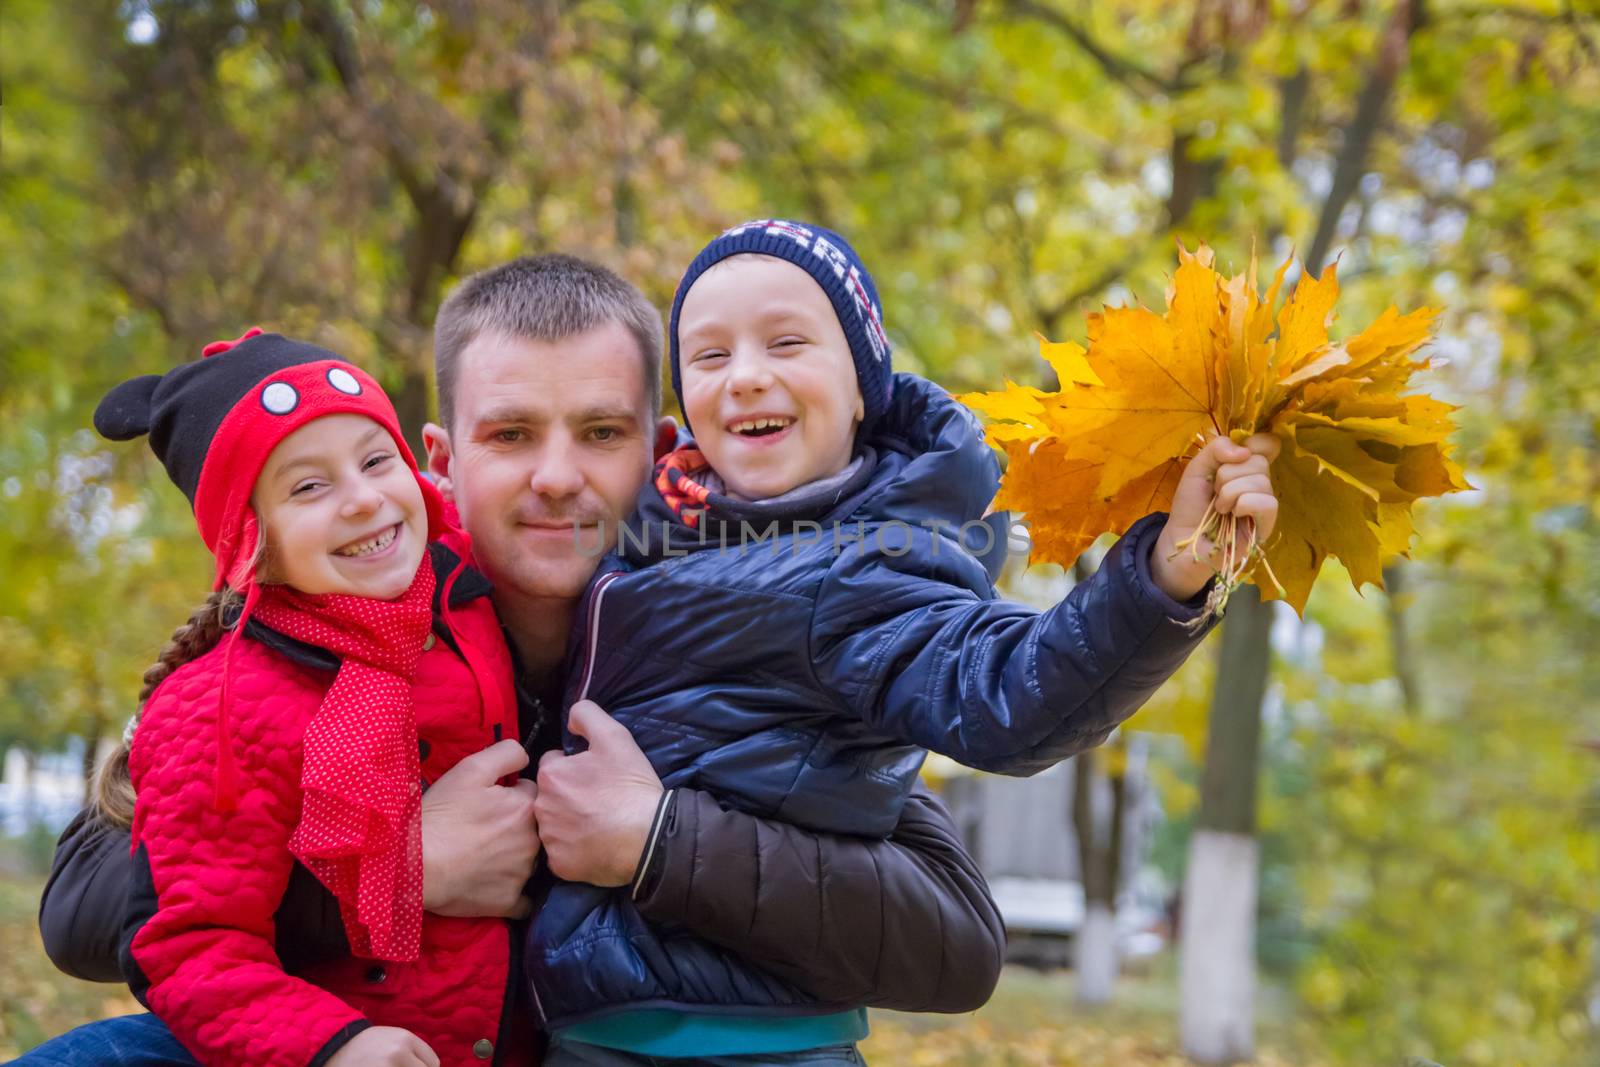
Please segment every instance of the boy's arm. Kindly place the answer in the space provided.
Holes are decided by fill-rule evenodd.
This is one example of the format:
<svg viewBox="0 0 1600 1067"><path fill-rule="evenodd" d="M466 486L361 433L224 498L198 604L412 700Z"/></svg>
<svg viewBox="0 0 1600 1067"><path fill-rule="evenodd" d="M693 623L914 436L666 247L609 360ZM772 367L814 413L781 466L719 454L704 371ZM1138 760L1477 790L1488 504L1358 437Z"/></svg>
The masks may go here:
<svg viewBox="0 0 1600 1067"><path fill-rule="evenodd" d="M1014 774L1033 774L1079 751L1097 746L1168 678L1201 641L1212 623L1191 631L1200 605L1173 601L1152 579L1150 558L1166 518L1158 514L1141 519L1111 549L1095 574L1072 589L1064 601L1041 613L1023 605L992 599L982 566L936 530L914 529L909 551L901 552L903 535L885 546L869 535L859 547L846 546L831 567L818 596L811 635L812 653L820 685L874 727L977 768Z"/></svg>
<svg viewBox="0 0 1600 1067"><path fill-rule="evenodd" d="M920 786L909 798L896 828L886 840L820 834L723 808L708 793L676 789L641 873L635 902L644 917L654 922L673 922L756 963L823 1002L861 1004L907 1011L955 1013L974 1010L988 1000L999 978L1006 943L1003 925L981 873L963 845L946 808Z"/></svg>

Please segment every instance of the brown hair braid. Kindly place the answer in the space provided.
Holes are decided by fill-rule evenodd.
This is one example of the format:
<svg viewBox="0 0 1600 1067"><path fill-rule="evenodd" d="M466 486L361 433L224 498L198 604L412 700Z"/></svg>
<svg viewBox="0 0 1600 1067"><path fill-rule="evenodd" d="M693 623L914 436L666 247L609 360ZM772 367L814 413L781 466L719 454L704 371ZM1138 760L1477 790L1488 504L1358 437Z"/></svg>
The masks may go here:
<svg viewBox="0 0 1600 1067"><path fill-rule="evenodd" d="M217 645L226 631L225 617L242 599L232 590L225 587L210 595L174 633L160 654L158 661L145 672L139 700L140 711L163 680L183 665L203 655ZM135 797L129 771L129 742L139 719L136 713L119 744L96 768L91 790L91 803L98 818L118 827L132 826Z"/></svg>

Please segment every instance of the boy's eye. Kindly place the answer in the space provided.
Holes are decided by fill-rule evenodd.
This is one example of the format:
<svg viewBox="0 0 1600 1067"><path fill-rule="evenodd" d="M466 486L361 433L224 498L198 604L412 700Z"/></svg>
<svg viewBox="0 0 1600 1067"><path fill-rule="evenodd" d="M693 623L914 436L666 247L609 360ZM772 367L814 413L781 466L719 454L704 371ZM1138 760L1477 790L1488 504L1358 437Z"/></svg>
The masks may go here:
<svg viewBox="0 0 1600 1067"><path fill-rule="evenodd" d="M791 336L785 336L772 342L770 347L777 349L792 348L804 345L806 342L803 338Z"/></svg>
<svg viewBox="0 0 1600 1067"><path fill-rule="evenodd" d="M692 362L697 363L701 363L726 358L729 353L719 350L710 350L704 352L698 353L693 357Z"/></svg>

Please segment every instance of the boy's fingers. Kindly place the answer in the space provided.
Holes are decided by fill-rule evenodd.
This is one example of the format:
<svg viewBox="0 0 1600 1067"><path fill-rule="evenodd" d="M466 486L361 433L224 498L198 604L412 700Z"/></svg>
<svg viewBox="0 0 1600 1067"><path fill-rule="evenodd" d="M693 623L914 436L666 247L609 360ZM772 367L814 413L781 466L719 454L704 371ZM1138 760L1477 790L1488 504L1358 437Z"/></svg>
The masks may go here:
<svg viewBox="0 0 1600 1067"><path fill-rule="evenodd" d="M1277 458L1281 450L1282 441L1274 434L1263 433L1253 435L1246 440L1245 446L1250 452L1266 457L1269 461Z"/></svg>
<svg viewBox="0 0 1600 1067"><path fill-rule="evenodd" d="M1231 513L1237 510L1237 504L1245 494L1272 495L1272 488L1270 480L1266 474L1249 474L1231 480L1219 487L1216 494L1216 509L1223 513Z"/></svg>

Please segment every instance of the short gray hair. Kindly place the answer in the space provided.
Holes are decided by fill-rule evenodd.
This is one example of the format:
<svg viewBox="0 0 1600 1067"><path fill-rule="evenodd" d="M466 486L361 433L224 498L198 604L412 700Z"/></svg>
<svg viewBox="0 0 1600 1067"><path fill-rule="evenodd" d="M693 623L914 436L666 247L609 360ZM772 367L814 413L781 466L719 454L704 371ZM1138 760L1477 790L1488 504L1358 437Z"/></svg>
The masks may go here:
<svg viewBox="0 0 1600 1067"><path fill-rule="evenodd" d="M569 255L548 254L519 258L468 277L453 290L439 310L435 325L434 363L441 422L448 431L452 426L458 355L485 331L551 343L583 333L615 321L624 326L638 344L651 418L659 414L661 402L661 360L664 336L661 314L639 289L602 266Z"/></svg>

